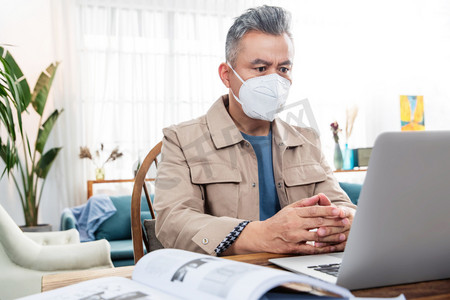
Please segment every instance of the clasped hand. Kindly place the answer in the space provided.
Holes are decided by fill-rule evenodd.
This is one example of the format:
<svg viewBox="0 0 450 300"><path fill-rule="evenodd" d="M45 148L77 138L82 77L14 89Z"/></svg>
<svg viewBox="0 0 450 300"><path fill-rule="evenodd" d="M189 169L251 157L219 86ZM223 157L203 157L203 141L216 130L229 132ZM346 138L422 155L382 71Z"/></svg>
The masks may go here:
<svg viewBox="0 0 450 300"><path fill-rule="evenodd" d="M256 221L249 223L235 243L235 253L267 252L278 253L295 253L310 254L325 253L344 250L346 242L354 214L354 210L346 207L337 207L323 194L319 194L309 198L303 199L285 207L272 217L264 221Z"/></svg>

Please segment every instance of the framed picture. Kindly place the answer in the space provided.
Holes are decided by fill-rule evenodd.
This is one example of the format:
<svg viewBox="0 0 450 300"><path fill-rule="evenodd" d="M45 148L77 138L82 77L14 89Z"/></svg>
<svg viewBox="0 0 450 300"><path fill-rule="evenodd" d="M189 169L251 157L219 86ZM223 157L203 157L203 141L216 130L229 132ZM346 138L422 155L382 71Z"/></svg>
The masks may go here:
<svg viewBox="0 0 450 300"><path fill-rule="evenodd" d="M401 131L421 131L425 130L424 113L424 107L423 96L413 96L401 95L400 98L401 123Z"/></svg>

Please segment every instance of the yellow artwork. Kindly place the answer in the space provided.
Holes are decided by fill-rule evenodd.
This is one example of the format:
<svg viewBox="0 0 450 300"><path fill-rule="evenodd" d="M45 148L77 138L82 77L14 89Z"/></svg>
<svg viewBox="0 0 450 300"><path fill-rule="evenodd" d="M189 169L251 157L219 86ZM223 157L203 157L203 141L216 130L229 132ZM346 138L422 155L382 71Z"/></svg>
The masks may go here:
<svg viewBox="0 0 450 300"><path fill-rule="evenodd" d="M401 122L401 131L421 131L425 130L424 115L424 109L423 96L411 96L401 95L400 98Z"/></svg>

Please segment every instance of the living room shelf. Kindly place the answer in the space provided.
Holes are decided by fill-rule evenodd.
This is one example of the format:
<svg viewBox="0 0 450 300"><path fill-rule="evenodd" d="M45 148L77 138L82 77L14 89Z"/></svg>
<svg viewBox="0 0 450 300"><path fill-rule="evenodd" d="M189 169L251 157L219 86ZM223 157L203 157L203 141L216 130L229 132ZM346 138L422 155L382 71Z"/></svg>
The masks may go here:
<svg viewBox="0 0 450 300"><path fill-rule="evenodd" d="M349 170L342 170L344 169L337 170L332 171L335 173L355 172L365 172L367 171L367 167L362 167L360 168L356 168Z"/></svg>

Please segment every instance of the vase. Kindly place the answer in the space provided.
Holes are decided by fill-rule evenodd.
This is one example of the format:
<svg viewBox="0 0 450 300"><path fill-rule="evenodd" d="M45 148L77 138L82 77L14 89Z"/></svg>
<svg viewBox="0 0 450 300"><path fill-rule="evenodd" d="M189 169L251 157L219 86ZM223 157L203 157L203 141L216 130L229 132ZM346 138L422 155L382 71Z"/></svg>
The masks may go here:
<svg viewBox="0 0 450 300"><path fill-rule="evenodd" d="M343 169L346 170L352 170L354 167L355 166L354 161L353 149L349 149L348 146L348 144L345 144L345 146L343 158Z"/></svg>
<svg viewBox="0 0 450 300"><path fill-rule="evenodd" d="M338 170L342 169L343 165L343 159L342 152L340 146L338 142L335 143L334 158L334 165L336 170Z"/></svg>
<svg viewBox="0 0 450 300"><path fill-rule="evenodd" d="M105 178L105 170L102 166L101 168L96 168L95 170L95 174L96 180L104 180Z"/></svg>

